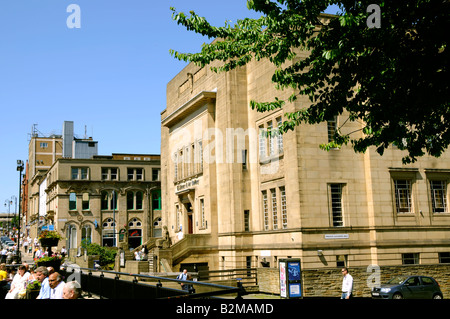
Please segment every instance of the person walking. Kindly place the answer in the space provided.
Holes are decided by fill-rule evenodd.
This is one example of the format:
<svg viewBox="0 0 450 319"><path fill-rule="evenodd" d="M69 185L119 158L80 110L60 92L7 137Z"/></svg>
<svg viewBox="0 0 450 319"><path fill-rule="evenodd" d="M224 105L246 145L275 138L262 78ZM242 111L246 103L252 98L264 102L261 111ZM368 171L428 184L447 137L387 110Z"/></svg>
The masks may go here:
<svg viewBox="0 0 450 319"><path fill-rule="evenodd" d="M341 299L350 299L351 295L352 297L353 283L353 278L348 272L348 270L345 266L341 271L343 276L342 287L342 292Z"/></svg>
<svg viewBox="0 0 450 319"><path fill-rule="evenodd" d="M177 276L177 279L187 281L192 281L192 277L187 271L187 269L184 269L182 273ZM193 288L191 284L184 283L180 283L182 290L183 290L187 291L191 293Z"/></svg>
<svg viewBox="0 0 450 319"><path fill-rule="evenodd" d="M186 281L188 277L187 269L184 269L182 273L180 273L177 277L178 280L182 280ZM183 290L188 290L188 285L184 284L185 283L180 283L181 286Z"/></svg>

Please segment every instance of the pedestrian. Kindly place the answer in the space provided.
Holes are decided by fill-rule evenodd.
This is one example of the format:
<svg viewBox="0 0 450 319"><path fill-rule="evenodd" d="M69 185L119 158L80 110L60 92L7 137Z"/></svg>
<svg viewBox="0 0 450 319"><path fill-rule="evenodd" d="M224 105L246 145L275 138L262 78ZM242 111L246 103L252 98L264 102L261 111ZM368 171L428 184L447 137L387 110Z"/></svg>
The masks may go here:
<svg viewBox="0 0 450 319"><path fill-rule="evenodd" d="M178 281L179 280L183 280L186 281L188 280L190 276L187 271L187 269L184 269L182 273L177 276ZM180 283L182 290L190 291L189 290L189 289L191 285L183 283Z"/></svg>
<svg viewBox="0 0 450 319"><path fill-rule="evenodd" d="M81 288L80 284L76 281L70 281L66 283L65 284L63 290L63 299L78 299L82 298L81 295Z"/></svg>
<svg viewBox="0 0 450 319"><path fill-rule="evenodd" d="M352 297L353 283L353 278L348 272L348 270L345 266L341 271L343 276L342 287L342 292L341 299L350 299L351 295Z"/></svg>
<svg viewBox="0 0 450 319"><path fill-rule="evenodd" d="M24 253L27 253L28 251L28 244L29 244L27 239L26 238L23 244L24 249Z"/></svg>
<svg viewBox="0 0 450 319"><path fill-rule="evenodd" d="M35 273L36 277L41 284L41 287L40 292L37 298L35 299L50 299L50 289L48 277L48 271L46 267L42 266L41 266L37 268L36 267Z"/></svg>
<svg viewBox="0 0 450 319"><path fill-rule="evenodd" d="M66 257L67 251L65 247L64 245L61 250L61 255L64 259L65 255Z"/></svg>
<svg viewBox="0 0 450 319"><path fill-rule="evenodd" d="M63 292L64 284L62 276L57 272L53 272L49 277L49 284L51 289L50 298L51 299L63 299Z"/></svg>
<svg viewBox="0 0 450 319"><path fill-rule="evenodd" d="M28 273L25 266L21 265L22 266L19 266L17 274L15 275L10 287L10 289L5 297L5 299L18 299L18 296L19 292L25 288L28 281L28 278L30 274L29 271Z"/></svg>
<svg viewBox="0 0 450 319"><path fill-rule="evenodd" d="M0 281L6 281L8 275L6 269L6 265L7 264L4 263L0 264Z"/></svg>

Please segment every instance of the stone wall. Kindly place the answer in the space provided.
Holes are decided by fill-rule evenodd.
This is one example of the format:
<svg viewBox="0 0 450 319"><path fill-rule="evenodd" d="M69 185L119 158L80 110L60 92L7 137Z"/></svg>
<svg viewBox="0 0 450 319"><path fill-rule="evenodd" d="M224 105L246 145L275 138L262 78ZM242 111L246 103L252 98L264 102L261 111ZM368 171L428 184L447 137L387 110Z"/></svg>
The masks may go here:
<svg viewBox="0 0 450 319"><path fill-rule="evenodd" d="M302 270L303 286L303 293L305 297L339 297L340 295L342 281L341 268L329 268L325 269L308 269ZM380 267L380 280L382 284L395 276L400 275L411 275L415 274L431 276L437 280L439 284L445 299L450 298L450 264L439 265L414 265L384 266ZM273 294L279 294L279 274L277 268L258 268L257 275L259 290L261 292ZM375 273L370 271L365 267L359 267L355 268L349 268L349 273L354 277L354 297L370 297L370 289L368 285L368 278Z"/></svg>

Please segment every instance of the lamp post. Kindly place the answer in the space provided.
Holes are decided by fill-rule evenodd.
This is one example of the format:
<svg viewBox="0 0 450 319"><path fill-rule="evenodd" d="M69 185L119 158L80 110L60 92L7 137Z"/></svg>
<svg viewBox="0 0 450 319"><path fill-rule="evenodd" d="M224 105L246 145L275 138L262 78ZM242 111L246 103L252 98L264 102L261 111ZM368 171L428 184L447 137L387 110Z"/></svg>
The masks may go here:
<svg viewBox="0 0 450 319"><path fill-rule="evenodd" d="M10 207L12 203L13 202L9 199L6 199L5 202L4 207L8 206L7 224L7 235L9 238L10 234L10 225L11 221L9 220L10 218Z"/></svg>
<svg viewBox="0 0 450 319"><path fill-rule="evenodd" d="M18 200L19 204L18 209L18 215L19 219L18 230L17 250L17 254L18 262L21 263L20 248L20 241L21 221L21 206L22 198L21 200L22 180L22 172L24 168L24 164L22 160L17 160L17 171L19 171L19 196Z"/></svg>

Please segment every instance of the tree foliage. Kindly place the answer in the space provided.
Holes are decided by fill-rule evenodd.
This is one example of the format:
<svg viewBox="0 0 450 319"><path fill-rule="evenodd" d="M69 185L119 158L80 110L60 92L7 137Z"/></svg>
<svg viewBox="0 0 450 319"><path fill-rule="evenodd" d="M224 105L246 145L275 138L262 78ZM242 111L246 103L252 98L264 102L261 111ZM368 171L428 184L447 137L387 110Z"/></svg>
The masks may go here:
<svg viewBox="0 0 450 319"><path fill-rule="evenodd" d="M342 133L342 126L336 130L334 142L340 145L351 143L356 152L365 152L368 147L375 146L378 153L382 155L385 149L392 144L408 152L402 162L408 163L427 153L438 158L450 144L449 74L448 70L449 50L448 45L450 25L449 0L425 0L377 1L381 14L381 28L369 28L367 22L371 14L366 8L375 1L287 0L247 0L247 8L262 14L258 19L245 18L232 25L227 21L223 27L214 27L192 10L188 16L171 8L173 19L187 29L216 40L202 46L199 53L182 53L170 50L175 58L205 66L214 61L221 62L219 67L212 68L217 72L228 71L244 65L253 60L267 59L277 67L271 79L279 90L292 89L294 93L286 101L276 98L272 101L251 101L250 106L260 112L281 108L288 102L294 102L300 94L307 96L311 103L309 107L286 113L280 131L286 132L303 123L314 124L329 120L344 113L349 117L343 124L356 121L361 124L363 134ZM326 24L322 24L317 17L332 4L338 5L342 10ZM296 49L309 50L308 58L294 60Z"/></svg>

